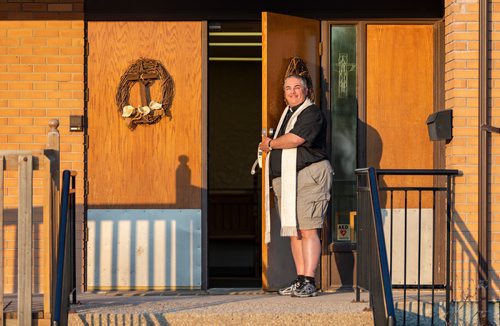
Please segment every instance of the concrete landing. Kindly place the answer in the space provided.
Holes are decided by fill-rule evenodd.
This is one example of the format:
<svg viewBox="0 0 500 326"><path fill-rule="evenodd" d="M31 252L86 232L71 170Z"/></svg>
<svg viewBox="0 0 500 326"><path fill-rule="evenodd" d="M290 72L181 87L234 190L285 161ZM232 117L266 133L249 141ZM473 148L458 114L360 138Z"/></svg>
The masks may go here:
<svg viewBox="0 0 500 326"><path fill-rule="evenodd" d="M161 293L115 293L83 294L78 297L80 304L72 305L68 325L213 325L373 325L372 311L368 311L367 296L363 298L366 302L358 303L352 302L354 298L354 292L320 293L318 297L308 298L300 298L282 297L274 293L266 293L259 290L250 290L212 289L207 292Z"/></svg>

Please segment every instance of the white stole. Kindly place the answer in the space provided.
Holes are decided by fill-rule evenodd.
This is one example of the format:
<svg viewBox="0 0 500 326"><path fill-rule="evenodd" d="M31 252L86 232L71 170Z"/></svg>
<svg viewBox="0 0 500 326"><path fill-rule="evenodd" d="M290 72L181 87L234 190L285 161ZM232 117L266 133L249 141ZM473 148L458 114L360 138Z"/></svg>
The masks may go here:
<svg viewBox="0 0 500 326"><path fill-rule="evenodd" d="M296 182L297 175L296 164L297 148L290 148L288 149L282 149L281 168L281 204L280 208L281 222L281 227L280 236L297 236L296 215L296 191L297 187ZM267 155L265 166L265 239L265 243L271 242L270 203L270 189L269 166L271 151ZM309 99L306 99L302 105L293 113L288 122L285 129L285 134L289 132L293 128L296 121L301 112L313 104ZM283 122L290 107L287 105L280 119L274 139L277 138Z"/></svg>

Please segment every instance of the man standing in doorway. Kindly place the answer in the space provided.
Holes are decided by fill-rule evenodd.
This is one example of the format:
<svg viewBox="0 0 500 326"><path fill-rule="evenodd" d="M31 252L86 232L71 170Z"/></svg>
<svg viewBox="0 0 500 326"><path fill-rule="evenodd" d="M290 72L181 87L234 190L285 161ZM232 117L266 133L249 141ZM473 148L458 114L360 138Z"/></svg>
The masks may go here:
<svg viewBox="0 0 500 326"><path fill-rule="evenodd" d="M281 295L290 295L296 297L307 297L316 296L315 275L321 253L321 245L318 232L322 227L330 196L333 171L328 160L326 152L326 120L319 107L314 104L308 97L311 92L308 87L308 80L299 74L292 74L285 77L284 86L284 94L287 105L280 119L274 139L265 137L259 146L261 150L268 153L267 163L269 175L276 198L281 221L281 236L289 236L291 241L291 249L298 277L288 286L277 291ZM266 222L266 241L270 241L269 224Z"/></svg>

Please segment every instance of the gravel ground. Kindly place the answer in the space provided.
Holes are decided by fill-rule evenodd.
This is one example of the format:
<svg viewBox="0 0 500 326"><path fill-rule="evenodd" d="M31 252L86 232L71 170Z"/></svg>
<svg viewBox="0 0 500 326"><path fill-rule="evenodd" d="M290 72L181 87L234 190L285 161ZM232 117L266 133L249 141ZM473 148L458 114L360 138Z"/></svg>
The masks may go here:
<svg viewBox="0 0 500 326"><path fill-rule="evenodd" d="M286 325L291 323L301 325L317 325L321 324L334 325L373 325L372 313L365 310L369 305L365 302L358 303L352 302L355 296L353 292L321 293L318 297L308 298L301 298L281 297L274 293L270 294L259 291L239 292L235 295L228 292L214 290L209 294L200 293L194 294L160 295L139 295L83 294L78 297L80 304L71 306L70 325L196 325L200 324L223 325L248 325L257 323L267 325Z"/></svg>

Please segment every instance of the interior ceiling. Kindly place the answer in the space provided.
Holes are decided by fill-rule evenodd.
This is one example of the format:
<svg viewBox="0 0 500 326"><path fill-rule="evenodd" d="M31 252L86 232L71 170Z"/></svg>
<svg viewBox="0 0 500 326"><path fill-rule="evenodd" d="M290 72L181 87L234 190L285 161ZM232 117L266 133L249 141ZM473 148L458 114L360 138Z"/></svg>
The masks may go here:
<svg viewBox="0 0 500 326"><path fill-rule="evenodd" d="M273 0L260 0L246 1L224 0L211 1L203 0L144 0L140 1L134 0L85 0L85 11L87 19L104 20L110 19L131 20L220 20L224 19L233 20L241 19L258 20L262 11L266 11L320 19L355 18L442 18L444 14L444 0L420 0L416 1L394 0L323 0L305 1L291 0L287 1Z"/></svg>

